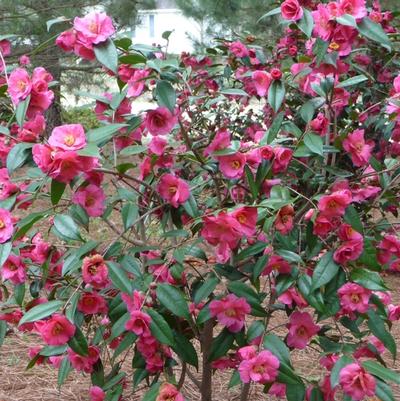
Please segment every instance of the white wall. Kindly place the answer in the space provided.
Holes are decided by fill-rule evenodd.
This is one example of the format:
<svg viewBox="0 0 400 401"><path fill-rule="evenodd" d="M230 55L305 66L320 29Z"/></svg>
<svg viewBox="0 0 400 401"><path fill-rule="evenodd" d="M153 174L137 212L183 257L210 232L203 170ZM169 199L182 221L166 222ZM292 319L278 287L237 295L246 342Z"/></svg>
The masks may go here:
<svg viewBox="0 0 400 401"><path fill-rule="evenodd" d="M147 10L139 11L139 23L133 31L133 43L138 43L150 45L160 45L164 46L166 42L162 37L162 33L166 31L174 31L170 37L168 52L178 54L184 51L190 52L193 51L192 41L188 36L188 34L196 39L200 39L200 26L194 21L184 16L179 9L159 9L155 10Z"/></svg>

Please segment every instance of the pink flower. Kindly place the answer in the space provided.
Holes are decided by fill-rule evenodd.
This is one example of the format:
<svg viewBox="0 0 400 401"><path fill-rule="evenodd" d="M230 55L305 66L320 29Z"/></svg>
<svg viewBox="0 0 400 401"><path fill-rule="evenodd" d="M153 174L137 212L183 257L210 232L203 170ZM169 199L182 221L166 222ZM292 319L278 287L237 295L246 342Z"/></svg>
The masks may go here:
<svg viewBox="0 0 400 401"><path fill-rule="evenodd" d="M73 203L77 204L83 207L89 216L93 217L97 217L101 216L104 212L106 206L105 203L106 197L102 188L97 186L93 184L89 184L88 186L84 187L80 187L75 193L72 199Z"/></svg>
<svg viewBox="0 0 400 401"><path fill-rule="evenodd" d="M272 385L268 391L268 394L276 396L278 398L284 398L286 395L286 384L276 382L272 384Z"/></svg>
<svg viewBox="0 0 400 401"><path fill-rule="evenodd" d="M171 174L166 174L161 175L160 181L157 187L161 197L165 201L170 203L173 207L177 208L181 204L185 203L190 196L190 189L188 184L183 180Z"/></svg>
<svg viewBox="0 0 400 401"><path fill-rule="evenodd" d="M352 196L350 190L341 190L334 192L330 195L322 196L318 203L318 208L325 216L330 217L339 216L343 216L347 207L352 201Z"/></svg>
<svg viewBox="0 0 400 401"><path fill-rule="evenodd" d="M249 56L249 51L245 45L239 41L235 41L237 42L232 42L229 47L229 51L231 52L237 57L241 58Z"/></svg>
<svg viewBox="0 0 400 401"><path fill-rule="evenodd" d="M225 129L220 129L218 131L213 139L210 144L206 147L204 151L204 155L208 156L215 152L219 150L222 150L229 147L231 143L230 137L231 135L229 131Z"/></svg>
<svg viewBox="0 0 400 401"><path fill-rule="evenodd" d="M140 336L144 334L149 333L150 329L149 329L151 321L151 317L147 314L139 310L134 310L130 311L130 318L126 324L125 325L126 330L132 331L134 333L139 336Z"/></svg>
<svg viewBox="0 0 400 401"><path fill-rule="evenodd" d="M172 129L173 129L177 122L177 115L173 114L165 107L159 107L155 109L147 111L144 123L148 131L153 135L164 135L170 133Z"/></svg>
<svg viewBox="0 0 400 401"><path fill-rule="evenodd" d="M100 387L96 386L92 386L89 391L90 397L90 401L104 401L106 395L105 393Z"/></svg>
<svg viewBox="0 0 400 401"><path fill-rule="evenodd" d="M28 73L25 69L21 68L17 68L12 71L9 77L8 84L8 92L11 98L14 105L18 105L20 101L24 100L30 95L32 88L32 83L30 77Z"/></svg>
<svg viewBox="0 0 400 401"><path fill-rule="evenodd" d="M257 93L258 96L263 97L268 93L268 90L272 80L271 76L269 73L265 71L260 71L258 70L253 72L252 77Z"/></svg>
<svg viewBox="0 0 400 401"><path fill-rule="evenodd" d="M83 281L87 284L91 284L94 288L99 289L106 287L109 283L108 272L108 268L104 261L103 257L98 254L86 257L83 259L82 272Z"/></svg>
<svg viewBox="0 0 400 401"><path fill-rule="evenodd" d="M240 207L232 212L231 215L233 217L237 220L239 224L236 228L239 232L247 237L254 235L256 229L257 217L258 213L257 212L257 208L251 207Z"/></svg>
<svg viewBox="0 0 400 401"><path fill-rule="evenodd" d="M279 173L284 172L286 171L291 160L292 159L293 151L290 149L282 147L275 147L274 150L274 158L272 166L272 172L275 174Z"/></svg>
<svg viewBox="0 0 400 401"><path fill-rule="evenodd" d="M242 153L238 152L232 155L218 156L217 159L219 163L219 168L221 172L226 178L233 179L238 179L242 177L244 171L244 167L246 162L246 156Z"/></svg>
<svg viewBox="0 0 400 401"><path fill-rule="evenodd" d="M330 40L333 34L335 26L336 25L328 8L326 4L318 4L316 11L312 11L312 15L315 23L313 32L317 36L326 41Z"/></svg>
<svg viewBox="0 0 400 401"><path fill-rule="evenodd" d="M342 244L334 253L333 258L336 263L344 265L349 261L357 260L361 255L363 251L363 240L350 240L352 241L347 241Z"/></svg>
<svg viewBox="0 0 400 401"><path fill-rule="evenodd" d="M75 31L71 29L61 33L56 39L56 45L66 52L72 52L76 43L76 31Z"/></svg>
<svg viewBox="0 0 400 401"><path fill-rule="evenodd" d="M74 28L77 32L80 39L89 44L98 44L105 41L114 34L115 30L111 18L104 13L99 13L94 11L81 18L75 16L74 23Z"/></svg>
<svg viewBox="0 0 400 401"><path fill-rule="evenodd" d="M339 378L339 382L342 387L345 394L349 396L355 401L359 401L363 400L367 396L375 396L376 381L374 377L370 374L365 371L358 363L353 363L346 366L340 371Z"/></svg>
<svg viewBox="0 0 400 401"><path fill-rule="evenodd" d="M268 350L264 350L254 357L250 359L246 359L241 362L238 369L242 382L247 383L251 381L257 382L263 384L273 382L276 378L278 374L278 369L280 364L278 358L269 351Z"/></svg>
<svg viewBox="0 0 400 401"><path fill-rule="evenodd" d="M163 383L160 388L160 390L158 395L155 401L185 401L183 396L173 384L167 383Z"/></svg>
<svg viewBox="0 0 400 401"><path fill-rule="evenodd" d="M365 17L367 15L366 2L365 0L341 0L339 4L338 8L340 15L346 14L351 15L355 18L357 19L361 19Z"/></svg>
<svg viewBox="0 0 400 401"><path fill-rule="evenodd" d="M13 224L12 216L10 212L8 210L0 208L0 244L4 243L10 239L13 234L14 229Z"/></svg>
<svg viewBox="0 0 400 401"><path fill-rule="evenodd" d="M355 283L346 283L338 290L338 294L340 299L340 304L345 314L346 313L351 313L355 312L364 313L368 310L369 306L369 300L371 292L363 287Z"/></svg>
<svg viewBox="0 0 400 401"><path fill-rule="evenodd" d="M84 130L81 124L69 124L60 126L54 128L50 137L49 136L48 144L54 148L63 150L68 151L72 151L81 149L86 146L86 138Z"/></svg>
<svg viewBox="0 0 400 401"><path fill-rule="evenodd" d="M290 320L287 326L289 330L287 340L287 344L291 347L299 349L304 349L308 344L313 336L319 332L320 327L314 323L312 318L309 313L305 312L300 312L296 311L290 315Z"/></svg>
<svg viewBox="0 0 400 401"><path fill-rule="evenodd" d="M279 211L274 224L277 231L284 235L288 234L293 229L294 223L293 225L294 210L293 206L289 205L287 205L282 208Z"/></svg>
<svg viewBox="0 0 400 401"><path fill-rule="evenodd" d="M141 95L145 87L146 83L146 79L150 73L150 70L146 70L136 69L133 74L128 81L128 87L127 96L130 97L137 97Z"/></svg>
<svg viewBox="0 0 400 401"><path fill-rule="evenodd" d="M309 124L311 129L315 132L322 136L326 135L329 125L329 121L325 116L323 113L318 113L317 117L315 119L311 120Z"/></svg>
<svg viewBox="0 0 400 401"><path fill-rule="evenodd" d="M285 259L278 255L272 255L269 259L265 268L262 272L262 275L267 275L273 272L273 271L277 273L278 274L290 274L292 269L290 265Z"/></svg>
<svg viewBox="0 0 400 401"><path fill-rule="evenodd" d="M291 21L296 21L302 18L303 14L303 10L300 5L298 0L286 0L282 3L281 8L281 10L282 18Z"/></svg>
<svg viewBox="0 0 400 401"><path fill-rule="evenodd" d="M68 349L67 354L68 352L68 358L73 368L78 371L82 371L86 373L93 373L94 364L99 360L100 356L99 349L95 346L88 346L88 356L83 356L78 354L71 349Z"/></svg>
<svg viewBox="0 0 400 401"><path fill-rule="evenodd" d="M37 114L34 118L24 123L22 128L18 132L18 138L25 142L36 142L38 139L41 133L43 133L46 127L45 119L42 114Z"/></svg>
<svg viewBox="0 0 400 401"><path fill-rule="evenodd" d="M18 255L11 254L4 263L1 269L1 275L3 280L9 280L16 285L24 283L26 279L26 267L22 260Z"/></svg>
<svg viewBox="0 0 400 401"><path fill-rule="evenodd" d="M77 307L79 311L87 315L107 313L108 309L107 304L105 300L101 295L96 292L84 292L80 297Z"/></svg>
<svg viewBox="0 0 400 401"><path fill-rule="evenodd" d="M66 344L73 336L75 333L75 326L63 315L59 314L55 314L45 321L40 321L35 323L35 326L42 338L48 345L57 346Z"/></svg>
<svg viewBox="0 0 400 401"><path fill-rule="evenodd" d="M360 129L357 129L347 136L347 138L343 142L343 147L350 155L354 166L359 167L368 165L369 160L371 156L371 153L374 147L374 141L365 141L364 136L364 130Z"/></svg>
<svg viewBox="0 0 400 401"><path fill-rule="evenodd" d="M228 328L228 330L235 333L241 331L244 325L245 321L246 314L250 314L251 308L245 298L238 298L235 294L230 294L224 298L220 300L213 300L210 304L210 313L212 317L216 316L219 323Z"/></svg>
<svg viewBox="0 0 400 401"><path fill-rule="evenodd" d="M299 293L294 287L290 288L277 298L279 302L292 308L296 307L301 308L308 306L308 304L300 293Z"/></svg>

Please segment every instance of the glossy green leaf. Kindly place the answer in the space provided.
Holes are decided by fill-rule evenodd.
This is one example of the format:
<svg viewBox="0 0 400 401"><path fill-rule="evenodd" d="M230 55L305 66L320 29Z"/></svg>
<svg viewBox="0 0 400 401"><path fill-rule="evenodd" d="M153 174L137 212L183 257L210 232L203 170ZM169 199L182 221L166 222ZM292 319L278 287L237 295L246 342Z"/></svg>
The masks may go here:
<svg viewBox="0 0 400 401"><path fill-rule="evenodd" d="M51 201L53 205L57 205L61 198L65 190L66 186L66 184L55 180L53 179L51 182Z"/></svg>
<svg viewBox="0 0 400 401"><path fill-rule="evenodd" d="M60 238L67 241L71 240L82 241L82 238L79 231L78 227L72 218L68 215L62 214L57 214L54 219L54 225Z"/></svg>
<svg viewBox="0 0 400 401"><path fill-rule="evenodd" d="M312 152L321 156L323 156L323 140L321 136L315 134L309 133L307 133L304 137L304 143Z"/></svg>
<svg viewBox="0 0 400 401"><path fill-rule="evenodd" d="M176 104L176 92L172 85L166 80L159 80L156 85L155 94L158 104L169 109L172 114L175 110Z"/></svg>
<svg viewBox="0 0 400 401"><path fill-rule="evenodd" d="M383 319L373 310L371 308L368 312L368 327L374 335L376 337L381 341L390 352L395 360L396 357L397 349L395 341L393 337L390 332L386 328Z"/></svg>
<svg viewBox="0 0 400 401"><path fill-rule="evenodd" d="M274 80L270 86L269 88L268 95L268 102L274 111L277 112L280 108L284 100L285 96L285 88L284 83L280 80Z"/></svg>
<svg viewBox="0 0 400 401"><path fill-rule="evenodd" d="M174 286L165 283L158 285L156 290L157 298L161 304L169 310L169 311L177 316L182 317L189 319L190 315L187 302L182 292Z"/></svg>
<svg viewBox="0 0 400 401"><path fill-rule="evenodd" d="M318 263L316 267L313 272L312 281L312 291L313 291L323 286L331 281L337 274L339 270L339 265L336 264L333 259L333 252L327 252L321 259Z"/></svg>
<svg viewBox="0 0 400 401"><path fill-rule="evenodd" d="M151 332L156 339L163 344L174 346L174 337L171 329L165 319L157 312L153 309L147 309L146 311L150 316L152 320L150 326Z"/></svg>
<svg viewBox="0 0 400 401"><path fill-rule="evenodd" d="M113 41L108 38L107 40L101 43L94 46L94 52L97 60L104 66L108 69L117 74L118 68L118 54L117 49Z"/></svg>
<svg viewBox="0 0 400 401"><path fill-rule="evenodd" d="M18 143L13 146L8 154L6 163L8 171L10 175L17 169L25 164L25 163L31 155L31 150L34 144L30 143Z"/></svg>
<svg viewBox="0 0 400 401"><path fill-rule="evenodd" d="M114 286L123 292L129 294L131 294L133 290L131 281L124 270L120 265L120 264L114 262L108 261L107 264L109 271L109 275L112 282Z"/></svg>
<svg viewBox="0 0 400 401"><path fill-rule="evenodd" d="M391 51L392 47L391 42L385 31L383 29L381 25L372 21L369 17L364 17L357 25L359 31L362 35L386 48L387 50Z"/></svg>
<svg viewBox="0 0 400 401"><path fill-rule="evenodd" d="M45 318L51 315L57 311L62 307L64 303L58 300L54 300L35 306L33 308L26 312L24 316L20 319L19 326L25 323L37 321Z"/></svg>
<svg viewBox="0 0 400 401"><path fill-rule="evenodd" d="M370 360L362 362L362 365L367 371L376 376L386 381L389 381L394 383L398 385L400 385L400 374L396 371L387 368L383 366L377 362Z"/></svg>

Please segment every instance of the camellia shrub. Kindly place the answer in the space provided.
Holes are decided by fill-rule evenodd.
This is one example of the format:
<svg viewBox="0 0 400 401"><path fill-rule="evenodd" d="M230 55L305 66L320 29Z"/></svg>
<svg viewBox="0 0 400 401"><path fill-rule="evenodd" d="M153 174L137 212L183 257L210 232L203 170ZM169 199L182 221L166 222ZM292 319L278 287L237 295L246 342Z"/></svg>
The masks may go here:
<svg viewBox="0 0 400 401"><path fill-rule="evenodd" d="M60 387L72 369L91 376L91 401L129 399L137 393L146 401L183 401L187 381L203 401L213 401L213 376L221 370L240 401L251 400L255 390L290 401L395 400L390 386L400 383L400 376L393 368L397 347L390 328L400 319L400 306L392 303L388 285L380 273L400 270L399 202L400 152L400 78L392 13L382 11L377 0L369 7L364 0L338 0L327 3L304 0L287 0L262 18L280 18L284 34L275 48L251 36L235 41L220 41L203 56L169 56L163 48L132 44L131 39L118 37L110 17L97 11L74 19L70 28L57 38L56 45L80 58L101 64L118 85L118 93L92 93L99 127L86 131L79 121L59 126L46 135L46 111L53 101L52 78L45 66L31 69L25 57L19 66L7 64L10 42L4 37L1 46L3 100L1 134L0 247L1 279L0 340L18 330L41 339L43 346L31 348L29 367L46 363L57 369ZM310 375L296 362L305 351L314 374ZM154 108L141 110L140 97L153 98Z"/></svg>

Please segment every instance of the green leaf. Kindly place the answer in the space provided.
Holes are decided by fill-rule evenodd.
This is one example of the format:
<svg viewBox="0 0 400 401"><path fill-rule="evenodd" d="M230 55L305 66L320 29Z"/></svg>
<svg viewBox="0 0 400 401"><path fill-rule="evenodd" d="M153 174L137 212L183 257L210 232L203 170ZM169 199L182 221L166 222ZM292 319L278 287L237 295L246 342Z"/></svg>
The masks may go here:
<svg viewBox="0 0 400 401"><path fill-rule="evenodd" d="M86 338L82 332L77 326L73 337L68 341L68 344L71 349L78 354L83 356L87 356L89 351L88 350L88 344Z"/></svg>
<svg viewBox="0 0 400 401"><path fill-rule="evenodd" d="M72 218L68 215L63 214L55 215L54 222L54 226L61 239L66 240L72 240L83 241L79 231L78 227Z"/></svg>
<svg viewBox="0 0 400 401"><path fill-rule="evenodd" d="M47 215L43 212L35 212L37 213L32 213L30 214L26 217L20 220L16 225L18 229L14 236L14 240L24 236L36 222L40 220L46 216Z"/></svg>
<svg viewBox="0 0 400 401"><path fill-rule="evenodd" d="M284 83L280 80L274 80L270 86L269 88L268 95L268 102L274 111L277 112L281 106L285 97L285 88Z"/></svg>
<svg viewBox="0 0 400 401"><path fill-rule="evenodd" d="M172 85L167 81L161 80L156 83L155 95L159 106L163 106L169 109L171 113L173 113L176 105L176 92Z"/></svg>
<svg viewBox="0 0 400 401"><path fill-rule="evenodd" d="M267 255L262 255L257 261L253 269L253 278L256 279L260 276L263 270L264 270L269 258L269 256Z"/></svg>
<svg viewBox="0 0 400 401"><path fill-rule="evenodd" d="M344 219L345 221L352 226L352 228L362 234L363 232L363 225L361 221L360 217L357 211L353 205L351 205L346 208Z"/></svg>
<svg viewBox="0 0 400 401"><path fill-rule="evenodd" d="M386 330L384 322L382 319L374 310L370 309L368 312L368 326L371 331L385 346L391 353L394 359L396 358L397 349L395 341L393 337L390 332Z"/></svg>
<svg viewBox="0 0 400 401"><path fill-rule="evenodd" d="M336 264L333 259L333 252L327 252L320 260L317 265L313 272L312 283L311 291L313 291L323 286L331 281L337 274L339 270L339 265Z"/></svg>
<svg viewBox="0 0 400 401"><path fill-rule="evenodd" d="M66 184L55 180L53 179L51 182L51 201L52 205L57 205L61 198L63 194L66 187Z"/></svg>
<svg viewBox="0 0 400 401"><path fill-rule="evenodd" d="M375 393L379 400L382 401L395 401L391 387L385 383L379 380L377 380Z"/></svg>
<svg viewBox="0 0 400 401"><path fill-rule="evenodd" d="M138 64L145 64L147 60L146 57L141 54L137 53L133 53L135 54L124 55L126 56L121 56L119 59L120 63L125 64L131 64L129 65Z"/></svg>
<svg viewBox="0 0 400 401"><path fill-rule="evenodd" d="M210 277L212 278L207 278L204 282L196 291L194 295L194 302L195 304L199 304L202 300L206 299L214 290L219 282L219 279L216 277Z"/></svg>
<svg viewBox="0 0 400 401"><path fill-rule="evenodd" d="M378 43L382 46L386 48L390 52L392 49L391 42L389 38L385 32L380 24L373 22L369 17L364 17L361 22L357 23L358 30L362 35L369 39Z"/></svg>
<svg viewBox="0 0 400 401"><path fill-rule="evenodd" d="M306 390L304 384L292 384L286 386L286 395L287 401L303 401L305 398L305 394Z"/></svg>
<svg viewBox="0 0 400 401"><path fill-rule="evenodd" d="M311 37L314 25L314 20L311 13L308 9L304 8L303 9L303 17L297 23L298 28L308 37Z"/></svg>
<svg viewBox="0 0 400 401"><path fill-rule="evenodd" d="M158 382L154 384L153 384L151 388L146 393L142 399L142 401L155 401L158 395L161 384L162 383Z"/></svg>
<svg viewBox="0 0 400 401"><path fill-rule="evenodd" d="M24 165L27 160L31 155L31 150L34 144L30 143L18 143L12 147L10 151L7 156L7 160L6 163L9 175L11 175L15 170Z"/></svg>
<svg viewBox="0 0 400 401"><path fill-rule="evenodd" d="M145 152L147 152L148 148L146 146L142 145L133 145L122 149L119 153L122 156L134 155L139 154Z"/></svg>
<svg viewBox="0 0 400 401"><path fill-rule="evenodd" d="M274 8L276 9L271 10L262 16L258 21L259 22L264 19L266 18L280 14L281 14L281 7Z"/></svg>
<svg viewBox="0 0 400 401"><path fill-rule="evenodd" d="M121 211L122 221L123 219L124 229L125 231L129 229L137 218L138 216L138 206L132 203L126 203L123 207Z"/></svg>
<svg viewBox="0 0 400 401"><path fill-rule="evenodd" d="M250 191L253 199L254 201L257 197L259 192L256 184L254 178L253 174L249 166L247 165L245 165L245 169L244 167L247 182L249 186Z"/></svg>
<svg viewBox="0 0 400 401"><path fill-rule="evenodd" d="M347 87L356 85L366 81L368 81L368 77L367 77L364 75L357 75L339 83L339 84L335 86L338 88L345 88Z"/></svg>
<svg viewBox="0 0 400 401"><path fill-rule="evenodd" d="M376 272L371 271L364 269L359 268L357 269L353 269L350 274L350 280L358 284L367 289L374 291L387 291L387 288L384 283L380 275Z"/></svg>
<svg viewBox="0 0 400 401"><path fill-rule="evenodd" d="M222 94L227 95L244 96L249 96L243 89L235 88L226 88L228 89L223 89L219 92Z"/></svg>
<svg viewBox="0 0 400 401"><path fill-rule="evenodd" d="M22 128L22 127L24 123L27 110L29 106L30 100L30 96L27 97L27 98L19 103L18 104L16 108L16 120L18 125Z"/></svg>
<svg viewBox="0 0 400 401"><path fill-rule="evenodd" d="M58 373L57 381L58 387L61 387L64 383L69 374L72 370L72 368L69 360L67 356L66 356L62 359Z"/></svg>
<svg viewBox="0 0 400 401"><path fill-rule="evenodd" d="M124 270L118 263L108 261L107 265L109 269L109 275L112 282L114 286L123 292L129 294L131 294L133 290L131 281L128 277Z"/></svg>
<svg viewBox="0 0 400 401"><path fill-rule="evenodd" d="M0 348L4 342L5 337L7 332L7 324L4 320L0 321Z"/></svg>
<svg viewBox="0 0 400 401"><path fill-rule="evenodd" d="M348 14L344 14L344 15L337 17L336 20L339 24L352 27L357 28L357 23L355 19L352 15Z"/></svg>
<svg viewBox="0 0 400 401"><path fill-rule="evenodd" d="M157 297L161 304L165 307L172 313L179 317L183 317L187 319L191 318L187 303L182 292L175 287L171 285L167 284L159 284L156 291Z"/></svg>
<svg viewBox="0 0 400 401"><path fill-rule="evenodd" d="M58 310L63 306L63 302L58 300L53 300L46 303L40 304L27 311L18 324L21 325L25 323L32 322L43 319L51 315Z"/></svg>
<svg viewBox="0 0 400 401"><path fill-rule="evenodd" d="M329 42L327 41L322 40L321 38L317 38L313 46L313 54L316 56L315 60L317 67L319 67L325 56L327 52L329 46Z"/></svg>
<svg viewBox="0 0 400 401"><path fill-rule="evenodd" d="M25 296L25 283L21 283L21 284L15 286L14 289L14 298L17 304L22 306Z"/></svg>
<svg viewBox="0 0 400 401"><path fill-rule="evenodd" d="M314 153L319 154L317 155L323 156L323 140L321 136L314 134L311 133L307 133L304 138L304 142L308 149L309 149Z"/></svg>
<svg viewBox="0 0 400 401"><path fill-rule="evenodd" d="M354 362L353 361L353 360L347 356L344 355L336 362L332 369L330 378L331 388L335 388L339 383L339 379L340 371L346 366Z"/></svg>
<svg viewBox="0 0 400 401"><path fill-rule="evenodd" d="M174 337L171 329L165 319L157 312L153 309L147 309L146 311L152 319L150 326L150 330L153 335L160 343L172 346L174 345Z"/></svg>
<svg viewBox="0 0 400 401"><path fill-rule="evenodd" d="M246 284L242 282L238 281L231 281L228 285L228 289L238 297L241 298L245 298L252 307L252 308L265 312L261 306L261 302L260 298L256 292Z"/></svg>
<svg viewBox="0 0 400 401"><path fill-rule="evenodd" d="M176 345L173 348L175 352L179 355L182 360L183 361L193 366L198 370L198 358L196 350L190 341L182 334L178 332L174 332L175 340Z"/></svg>
<svg viewBox="0 0 400 401"><path fill-rule="evenodd" d="M118 54L117 49L113 41L109 37L106 41L101 43L94 46L94 52L97 60L104 66L108 69L117 74L118 70Z"/></svg>
<svg viewBox="0 0 400 401"><path fill-rule="evenodd" d="M285 114L284 112L280 112L274 119L266 134L266 142L267 144L271 144L276 138L281 128Z"/></svg>
<svg viewBox="0 0 400 401"><path fill-rule="evenodd" d="M239 371L237 370L236 370L233 372L228 385L228 389L230 389L236 386L237 386L242 383L240 377Z"/></svg>
<svg viewBox="0 0 400 401"><path fill-rule="evenodd" d="M105 125L101 127L93 129L87 132L86 134L88 142L97 143L97 144L105 142L109 140L113 135L114 134L122 128L126 127L128 125L126 124L108 124L110 125Z"/></svg>
<svg viewBox="0 0 400 401"><path fill-rule="evenodd" d="M277 356L280 361L286 363L289 367L291 364L290 359L290 355L289 350L285 343L277 336L274 334L269 334L264 337L264 339L263 344L264 348L269 350L276 356Z"/></svg>
<svg viewBox="0 0 400 401"><path fill-rule="evenodd" d="M366 361L362 363L362 365L367 371L380 378L386 381L387 381L393 382L400 386L400 374L383 366L377 362L373 361Z"/></svg>
<svg viewBox="0 0 400 401"><path fill-rule="evenodd" d="M313 118L316 110L315 105L314 99L312 99L304 103L300 109L300 115L304 121L304 122L309 123Z"/></svg>
<svg viewBox="0 0 400 401"><path fill-rule="evenodd" d="M12 242L10 241L2 244L0 244L0 266L2 266L9 256L11 252L12 246Z"/></svg>
<svg viewBox="0 0 400 401"><path fill-rule="evenodd" d="M302 260L301 256L294 252L284 249L280 249L276 251L277 254L281 256L286 260L290 262L304 264L303 260Z"/></svg>
<svg viewBox="0 0 400 401"><path fill-rule="evenodd" d="M94 157L101 158L100 151L99 147L94 143L88 143L84 148L77 151L78 156Z"/></svg>
<svg viewBox="0 0 400 401"><path fill-rule="evenodd" d="M213 361L227 354L227 353L231 348L234 342L235 336L225 328L221 332L217 337L213 340L209 357L209 361Z"/></svg>

